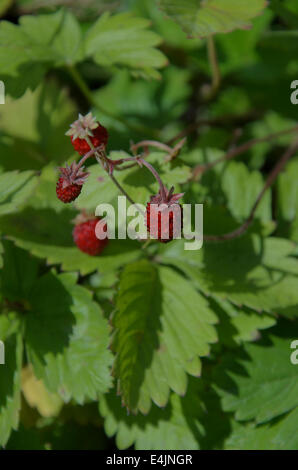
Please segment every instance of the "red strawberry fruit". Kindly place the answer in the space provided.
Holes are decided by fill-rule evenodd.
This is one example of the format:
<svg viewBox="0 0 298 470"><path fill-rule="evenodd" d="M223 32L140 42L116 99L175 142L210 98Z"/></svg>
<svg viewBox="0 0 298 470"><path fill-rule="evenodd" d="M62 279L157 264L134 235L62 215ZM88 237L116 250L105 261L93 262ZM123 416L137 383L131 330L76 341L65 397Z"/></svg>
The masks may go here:
<svg viewBox="0 0 298 470"><path fill-rule="evenodd" d="M79 223L74 227L73 234L73 238L75 243L79 249L83 252L93 256L99 255L103 250L106 246L108 242L108 238L101 240L96 237L96 226L100 220L97 218L92 218L92 219ZM105 224L104 231L106 231L106 226Z"/></svg>
<svg viewBox="0 0 298 470"><path fill-rule="evenodd" d="M60 169L60 176L57 183L56 188L56 192L57 196L61 201L65 203L69 203L75 200L79 195L81 193L82 187L88 176L88 173L83 171L83 167L80 168L76 163L72 163L70 166L62 167Z"/></svg>
<svg viewBox="0 0 298 470"><path fill-rule="evenodd" d="M84 155L91 150L89 143L91 142L95 149L100 146L106 147L108 140L108 133L105 127L100 124L92 115L92 113L89 113L85 116L79 115L79 119L74 122L69 130L65 134L71 137L71 141L74 148L80 155Z"/></svg>
<svg viewBox="0 0 298 470"><path fill-rule="evenodd" d="M148 231L151 237L157 239L162 243L166 243L170 241L174 238L181 236L181 232L183 225L183 210L181 205L177 201L181 198L183 194L173 194L174 187L172 187L169 192L164 186L162 191L160 190L158 194L150 197L150 202L147 203L145 221Z"/></svg>

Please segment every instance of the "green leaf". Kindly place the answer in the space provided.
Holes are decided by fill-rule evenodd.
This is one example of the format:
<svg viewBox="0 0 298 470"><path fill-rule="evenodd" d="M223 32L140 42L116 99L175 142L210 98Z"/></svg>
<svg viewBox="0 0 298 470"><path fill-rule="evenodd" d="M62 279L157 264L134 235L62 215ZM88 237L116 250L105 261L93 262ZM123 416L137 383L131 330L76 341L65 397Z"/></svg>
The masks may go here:
<svg viewBox="0 0 298 470"><path fill-rule="evenodd" d="M126 266L121 276L117 301L117 309L113 317L113 323L116 329L113 345L116 355L116 359L114 368L123 401L129 410L147 413L150 408L152 399L158 406L165 406L168 400L170 389L181 395L185 394L187 387L187 373L198 377L201 372L201 363L199 357L208 355L210 347L209 343L215 342L217 338L213 324L217 319L209 308L206 300L193 289L189 282L169 268L162 267L158 268L145 260Z"/></svg>
<svg viewBox="0 0 298 470"><path fill-rule="evenodd" d="M4 265L0 275L1 286L4 297L11 301L22 300L26 299L37 277L39 264L29 253L15 246L12 242L5 240L3 243L4 251L3 262L4 260Z"/></svg>
<svg viewBox="0 0 298 470"><path fill-rule="evenodd" d="M0 139L1 165L6 169L39 169L50 161L55 163L67 160L74 153L69 137L65 137L65 131L76 115L76 109L66 90L57 85L56 81L48 80L40 85L33 93L29 90L18 100L7 97L5 105L1 114L1 130L3 134ZM54 182L57 177L57 173Z"/></svg>
<svg viewBox="0 0 298 470"><path fill-rule="evenodd" d="M80 25L75 16L69 11L65 9L61 9L53 14L33 16L34 15L22 16L20 20L20 26L22 30L31 40L33 44L37 44L43 47L45 56L48 54L53 57L56 65L70 65L83 59L82 40Z"/></svg>
<svg viewBox="0 0 298 470"><path fill-rule="evenodd" d="M222 188L226 196L228 203L228 207L231 213L236 220L241 220L246 219L249 215L256 200L264 185L263 178L260 172L256 171L250 172L244 163L238 162L230 162L226 167L222 179ZM271 220L271 194L268 190L256 211L255 216L265 222Z"/></svg>
<svg viewBox="0 0 298 470"><path fill-rule="evenodd" d="M293 159L295 160L290 161L284 171L284 172L279 175L278 184L278 201L281 213L282 218L287 221L292 222L295 218L297 213L298 207L298 190L297 186L298 170L298 159Z"/></svg>
<svg viewBox="0 0 298 470"><path fill-rule="evenodd" d="M284 417L269 425L256 426L250 425L241 425L235 422L233 431L225 443L225 448L229 450L239 449L244 450L297 450L298 446L297 424L298 416L298 407Z"/></svg>
<svg viewBox="0 0 298 470"><path fill-rule="evenodd" d="M1 228L8 238L14 241L16 245L29 251L36 256L40 258L45 258L49 264L61 264L62 269L68 271L78 271L84 275L96 270L102 273L108 272L137 259L140 255L140 247L137 241L129 240L110 240L108 245L100 256L90 256L80 251L74 244L72 237L73 226L71 222L75 216L74 212L68 209L63 209L59 214L52 209L38 209L29 208L15 215L7 216L0 218L0 224Z"/></svg>
<svg viewBox="0 0 298 470"><path fill-rule="evenodd" d="M111 352L107 349L109 340L107 323L98 304L93 301L90 292L84 288L76 284L76 276L72 274L57 275L52 272L40 278L31 291L29 299L32 309L26 316L26 329L25 333L28 357L33 366L35 375L43 380L47 388L53 392L58 392L65 401L69 401L72 397L79 403L83 403L87 399L95 400L98 394L106 392L111 385L110 368L112 360Z"/></svg>
<svg viewBox="0 0 298 470"><path fill-rule="evenodd" d="M9 213L16 212L25 204L28 199L32 194L34 190L37 185L37 178L32 171L28 171L20 172L16 170L15 171L2 173L0 175L0 216L4 215Z"/></svg>
<svg viewBox="0 0 298 470"><path fill-rule="evenodd" d="M214 375L218 391L222 397L222 404L225 411L235 411L235 418L240 421L253 419L258 423L263 423L291 410L298 405L298 371L296 366L291 363L291 343L294 338L292 324L280 322L273 332L264 334L263 339L257 343L247 343L244 347L244 353L243 358L228 355L222 359L221 365L215 370Z"/></svg>
<svg viewBox="0 0 298 470"><path fill-rule="evenodd" d="M200 418L202 414L202 410L199 396L197 392L197 387L194 379L191 380L187 391L185 397L180 397L173 393L170 396L169 401L166 407L162 409L153 406L147 416L139 414L137 416L128 414L121 404L120 398L114 394L110 393L104 396L100 397L99 404L100 413L105 419L105 430L108 437L116 436L116 444L119 449L126 449L134 444L136 450L195 450L199 449L199 438L202 432L202 427L200 423Z"/></svg>
<svg viewBox="0 0 298 470"><path fill-rule="evenodd" d="M259 329L261 330L269 328L276 324L276 319L270 315L256 313L244 307L240 309L232 305L228 301L218 300L217 298L214 310L218 317L219 321L217 328L219 339L219 344L225 345L229 347L236 347L243 342L248 341L254 341L258 339L260 335Z"/></svg>
<svg viewBox="0 0 298 470"><path fill-rule="evenodd" d="M83 58L82 41L80 26L73 14L66 10L62 9L54 13L45 15L25 15L20 17L19 25L15 25L7 21L2 21L0 25L0 73L4 75L18 76L21 73L19 67L27 63L36 63L40 62L57 66L73 64Z"/></svg>
<svg viewBox="0 0 298 470"><path fill-rule="evenodd" d="M264 239L257 235L246 235L236 239L222 243L205 243L202 249L197 251L184 251L184 241L173 242L167 247L162 248L161 262L173 264L183 271L195 284L198 288L207 294L211 293L222 299L227 299L240 306L244 305L260 312L265 311L292 317L297 315L297 306L298 300L297 283L298 261L293 257L295 247L290 241L279 238L270 238Z"/></svg>
<svg viewBox="0 0 298 470"><path fill-rule="evenodd" d="M95 62L102 66L121 65L137 70L161 68L167 64L167 60L163 53L155 48L160 44L161 38L155 33L147 30L150 23L147 19L134 17L128 13L124 13L112 16L107 13L99 18L95 24L91 27L86 36L85 43L86 53L94 58Z"/></svg>
<svg viewBox="0 0 298 470"><path fill-rule="evenodd" d="M0 340L3 341L5 348L5 364L0 365L0 446L5 446L7 442L12 429L17 429L19 420L19 412L21 405L21 399L20 395L21 381L22 352L23 348L19 322L13 312L8 315L0 314Z"/></svg>
<svg viewBox="0 0 298 470"><path fill-rule="evenodd" d="M197 0L185 0L182 2L178 0L159 0L160 7L164 12L178 22L184 31L192 37L205 37L217 33L226 33L236 29L249 29L251 26L250 20L261 13L266 5L266 0L251 0L248 2L244 0L209 0L205 1Z"/></svg>

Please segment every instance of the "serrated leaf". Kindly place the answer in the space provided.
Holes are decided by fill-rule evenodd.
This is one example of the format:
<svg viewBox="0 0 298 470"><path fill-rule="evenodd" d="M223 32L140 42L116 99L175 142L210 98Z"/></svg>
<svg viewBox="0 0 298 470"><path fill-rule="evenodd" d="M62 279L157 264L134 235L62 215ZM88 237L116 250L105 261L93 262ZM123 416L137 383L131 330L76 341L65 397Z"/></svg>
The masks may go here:
<svg viewBox="0 0 298 470"><path fill-rule="evenodd" d="M33 171L18 172L16 169L15 171L2 173L0 175L0 216L4 215L9 213L16 212L23 206L31 195L37 185L38 180Z"/></svg>
<svg viewBox="0 0 298 470"><path fill-rule="evenodd" d="M105 430L108 437L116 436L116 444L119 449L125 449L135 444L136 450L195 450L199 449L199 438L202 432L202 427L200 423L200 418L202 414L202 410L200 400L194 378L190 384L185 396L181 397L173 393L170 396L167 406L163 409L159 409L154 405L147 416L143 416L139 414L135 416L127 413L125 409L121 406L120 398L111 393L104 396L100 397L99 404L100 413L105 419Z"/></svg>
<svg viewBox="0 0 298 470"><path fill-rule="evenodd" d="M83 403L87 399L95 400L98 394L106 392L111 385L110 368L112 360L111 352L107 349L109 340L107 323L98 304L93 301L90 292L84 288L76 284L76 276L69 274L56 275L52 272L40 278L36 283L30 294L29 299L31 306L31 312L26 315L26 343L28 357L33 366L34 372L37 377L43 380L47 388L53 392L58 392L64 401L69 401L72 396L78 403Z"/></svg>
<svg viewBox="0 0 298 470"><path fill-rule="evenodd" d="M44 49L44 55L48 54L53 57L56 65L70 65L83 59L82 37L80 25L75 16L69 10L61 9L51 14L32 16L34 15L22 16L20 20L20 26L22 30L31 40L33 44L41 45Z"/></svg>
<svg viewBox="0 0 298 470"><path fill-rule="evenodd" d="M263 187L264 183L261 173L257 171L250 172L245 164L238 162L230 162L226 167L222 179L222 188L226 196L229 210L236 220L242 220L248 217L257 198ZM256 211L255 216L265 222L271 220L271 195L270 191L267 191Z"/></svg>
<svg viewBox="0 0 298 470"><path fill-rule="evenodd" d="M20 394L21 380L21 371L23 348L20 326L15 314L13 313L8 315L0 314L0 340L3 341L5 348L5 364L0 365L0 446L5 446L12 430L17 428L19 420L19 412L21 404Z"/></svg>
<svg viewBox="0 0 298 470"><path fill-rule="evenodd" d="M185 0L182 2L178 0L159 0L160 7L164 12L180 24L183 30L192 37L204 37L219 33L226 33L236 29L247 29L251 27L250 20L261 13L267 4L266 0L251 0L248 2L244 0L208 0L204 1L198 0Z"/></svg>
<svg viewBox="0 0 298 470"><path fill-rule="evenodd" d="M233 431L225 443L225 448L229 450L239 449L244 450L297 450L298 446L297 421L298 421L298 407L288 414L272 424L259 426L256 427L252 425L240 425L239 423L235 423Z"/></svg>
<svg viewBox="0 0 298 470"><path fill-rule="evenodd" d="M147 19L133 17L129 12L111 16L107 13L99 18L95 24L91 27L86 36L85 43L86 53L94 58L95 62L102 66L123 65L137 70L142 69L152 69L166 66L167 60L163 53L155 47L161 43L161 38L155 33L147 29L150 23Z"/></svg>
<svg viewBox="0 0 298 470"><path fill-rule="evenodd" d="M140 249L139 242L130 240L110 240L108 245L100 256L90 256L80 251L74 244L72 237L73 224L71 222L76 214L72 210L65 209L58 213L51 209L38 209L28 208L16 215L7 216L0 218L0 227L8 238L14 241L16 245L29 251L37 257L46 259L48 264L61 264L62 269L66 271L79 271L83 276L97 269L101 273L108 272L134 260L138 258L140 254Z"/></svg>
<svg viewBox="0 0 298 470"><path fill-rule="evenodd" d="M271 327L276 324L276 319L271 315L256 313L246 308L238 309L240 308L234 306L227 301L219 300L217 299L213 308L219 319L219 322L217 328L219 339L219 343L231 347L236 347L243 342L250 341L254 341L258 339L260 335L260 331Z"/></svg>
<svg viewBox="0 0 298 470"><path fill-rule="evenodd" d="M235 412L235 419L241 421L254 419L257 423L263 423L291 410L298 405L298 371L296 366L291 363L291 343L295 336L293 336L293 326L289 323L279 323L274 332L265 334L262 340L257 343L245 344L244 349L244 355L242 359L229 356L223 359L221 365L216 369L214 375L217 389L222 398L223 410Z"/></svg>
<svg viewBox="0 0 298 470"><path fill-rule="evenodd" d="M264 239L257 235L246 234L242 237L222 243L205 243L202 249L197 251L184 251L184 241L171 242L171 246L163 248L161 258L162 262L173 264L183 271L195 284L198 288L207 294L211 293L222 299L227 299L238 305L244 305L260 312L278 313L285 316L293 317L297 315L298 294L297 289L297 278L298 262L294 255L294 244L285 239L271 237Z"/></svg>
<svg viewBox="0 0 298 470"><path fill-rule="evenodd" d="M5 74L15 76L19 75L19 67L27 63L35 63L40 62L58 65L69 65L81 60L83 56L81 44L81 33L79 24L74 16L68 11L63 9L54 13L45 15L25 15L20 17L20 25L15 25L7 21L2 21L0 27L0 61L1 65L0 70L1 74Z"/></svg>
<svg viewBox="0 0 298 470"><path fill-rule="evenodd" d="M201 373L201 363L198 356L206 356L209 352L209 344L216 341L216 333L212 324L216 322L216 318L209 308L206 300L194 290L190 284L182 277L169 268L163 267L159 268L146 261L140 261L126 267L121 276L117 301L117 309L113 317L113 321L116 331L113 342L113 347L116 353L115 372L123 401L129 410L147 413L150 408L152 399L158 406L165 406L168 400L170 389L181 395L185 394L187 387L187 373L197 376Z"/></svg>

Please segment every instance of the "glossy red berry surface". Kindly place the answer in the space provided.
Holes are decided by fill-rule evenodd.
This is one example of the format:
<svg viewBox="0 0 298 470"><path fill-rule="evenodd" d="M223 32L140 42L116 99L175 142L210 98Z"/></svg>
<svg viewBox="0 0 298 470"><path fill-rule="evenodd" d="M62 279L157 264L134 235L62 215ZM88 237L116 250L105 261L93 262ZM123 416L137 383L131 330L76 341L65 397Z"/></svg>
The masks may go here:
<svg viewBox="0 0 298 470"><path fill-rule="evenodd" d="M65 186L63 177L60 177L57 183L56 188L56 192L57 196L61 201L65 203L69 203L73 201L78 197L81 192L82 188L82 185L74 184L72 184Z"/></svg>
<svg viewBox="0 0 298 470"><path fill-rule="evenodd" d="M89 138L95 148L101 146L99 145L103 145L106 146L108 141L108 133L105 127L101 125L98 122L98 127L94 129L92 129L93 136L89 136ZM85 155L88 151L92 150L91 149L86 139L77 137L78 138L74 138L72 135L71 137L71 141L74 148L80 155Z"/></svg>
<svg viewBox="0 0 298 470"><path fill-rule="evenodd" d="M103 250L106 246L108 242L107 238L103 240L98 239L95 232L96 226L100 219L92 219L85 222L79 224L74 227L73 234L73 238L75 243L79 249L83 252L93 256L99 255ZM106 225L105 228L106 231Z"/></svg>

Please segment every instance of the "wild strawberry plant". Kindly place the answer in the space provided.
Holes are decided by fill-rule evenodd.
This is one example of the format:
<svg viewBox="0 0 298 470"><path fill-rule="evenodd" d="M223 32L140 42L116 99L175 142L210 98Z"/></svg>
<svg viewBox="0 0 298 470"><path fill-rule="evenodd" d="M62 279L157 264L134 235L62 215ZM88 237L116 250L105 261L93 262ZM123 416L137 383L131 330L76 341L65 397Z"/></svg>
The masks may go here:
<svg viewBox="0 0 298 470"><path fill-rule="evenodd" d="M298 9L295 1L231 0L188 1L161 0L109 2L44 2L43 6L32 1L15 0L0 6L0 78L5 86L5 104L0 104L0 305L0 338L5 348L5 364L0 364L0 446L13 449L129 448L144 449L298 449L298 369L292 344L298 338L297 315L298 168L296 108L290 101L290 85L298 76L297 61L294 52L297 48ZM94 210L103 202L117 208L118 195L125 195L128 203L142 204L144 225L156 235L149 243L143 240L98 238L96 230L107 231L108 225ZM185 250L184 241L175 239L175 228L183 228L182 204L204 204L204 246L199 250ZM163 205L170 222L167 232L163 230L160 212L151 217L154 205ZM117 224L119 229L122 214L119 210Z"/></svg>

